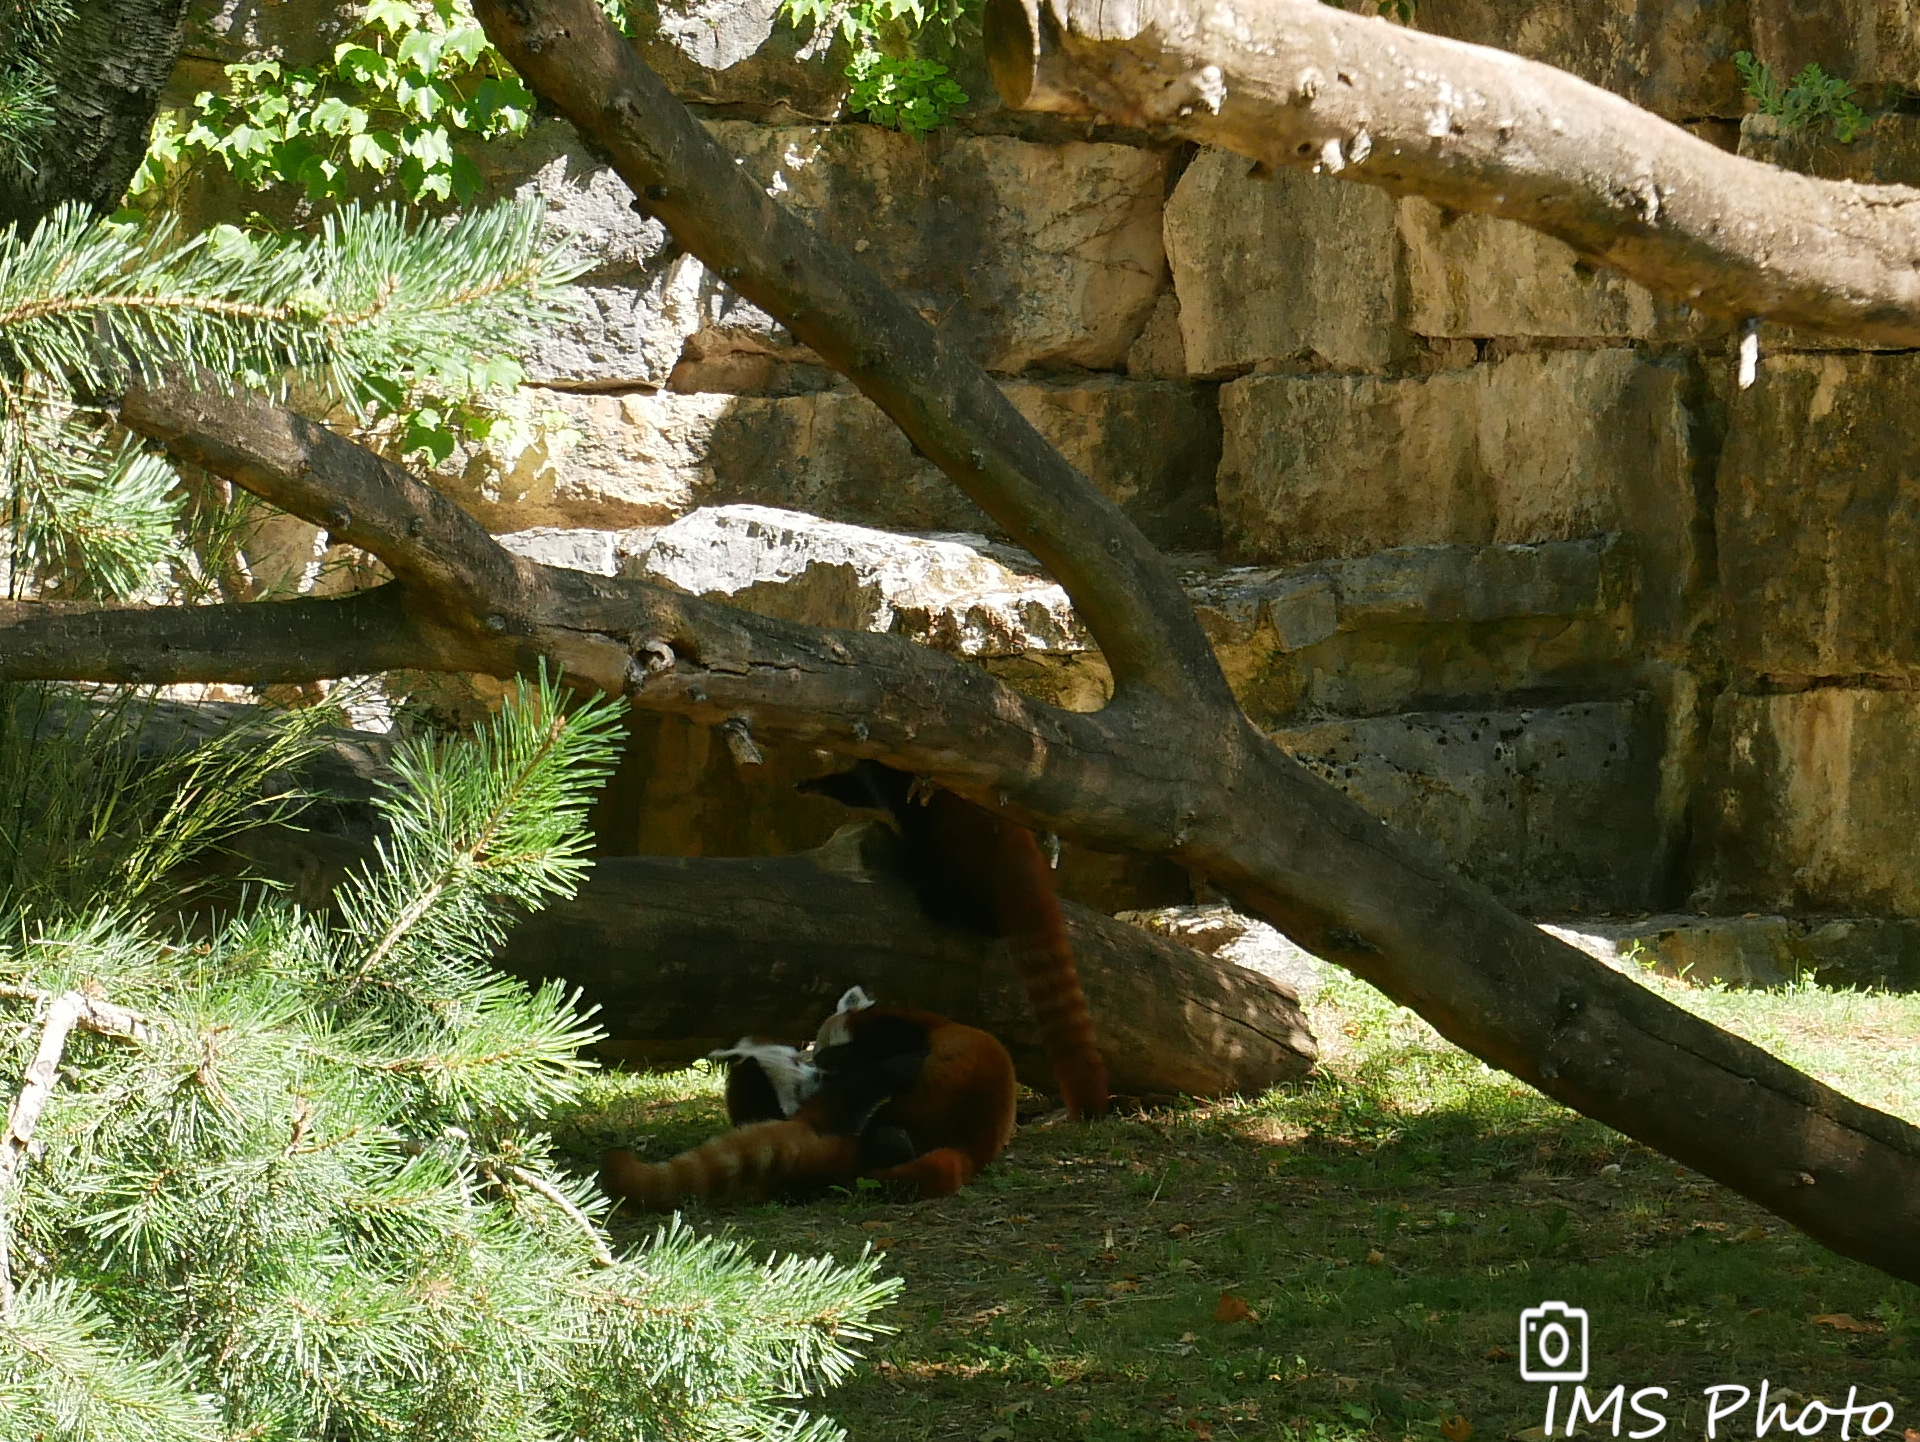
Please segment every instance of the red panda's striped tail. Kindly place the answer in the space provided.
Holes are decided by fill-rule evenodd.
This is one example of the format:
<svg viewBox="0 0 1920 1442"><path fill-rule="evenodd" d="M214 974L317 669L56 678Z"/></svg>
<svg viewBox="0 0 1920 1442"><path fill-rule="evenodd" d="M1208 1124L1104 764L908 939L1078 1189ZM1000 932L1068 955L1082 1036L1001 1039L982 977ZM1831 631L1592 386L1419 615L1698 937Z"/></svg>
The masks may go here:
<svg viewBox="0 0 1920 1442"><path fill-rule="evenodd" d="M990 899L995 929L1004 941L1023 983L1067 1110L1075 1120L1104 1115L1109 1106L1108 1079L1049 866L1031 830L942 790L928 802L930 817L948 847L956 867L971 872Z"/></svg>
<svg viewBox="0 0 1920 1442"><path fill-rule="evenodd" d="M738 1129L661 1163L643 1163L628 1150L613 1149L604 1156L600 1180L604 1192L644 1210L670 1210L689 1197L728 1203L758 1203L786 1193L819 1188L851 1179L856 1171L857 1138L825 1135L803 1121L767 1121Z"/></svg>
<svg viewBox="0 0 1920 1442"><path fill-rule="evenodd" d="M1058 931L1033 931L1007 937L1007 944L1012 961L1022 978L1067 1111L1076 1120L1104 1115L1109 1107L1108 1075L1062 921Z"/></svg>

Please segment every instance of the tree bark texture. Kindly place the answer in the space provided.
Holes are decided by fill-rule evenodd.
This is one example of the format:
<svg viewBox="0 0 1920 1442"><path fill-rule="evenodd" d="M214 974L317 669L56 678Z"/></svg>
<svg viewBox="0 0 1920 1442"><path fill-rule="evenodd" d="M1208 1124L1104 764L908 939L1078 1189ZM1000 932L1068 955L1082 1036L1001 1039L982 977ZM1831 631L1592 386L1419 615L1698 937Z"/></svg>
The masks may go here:
<svg viewBox="0 0 1920 1442"><path fill-rule="evenodd" d="M265 403L170 386L129 394L121 418L191 460L379 555L394 573L409 665L509 674L548 657L580 681L627 695L635 706L728 724L925 773L969 798L1097 847L1161 855L1203 877L1313 953L1340 963L1423 1015L1451 1040L1556 1098L1743 1192L1841 1252L1920 1281L1920 1130L1848 1099L1543 933L1290 760L1241 714L1169 569L1117 511L1001 408L992 384L865 271L759 192L622 42L591 0L479 0L490 35L544 98L566 112L688 248L838 365L897 417L923 450L1066 585L1116 671L1115 701L1097 715L1066 713L1029 700L967 664L889 636L834 632L763 618L635 581L548 570L509 556L456 507L395 468L366 462L335 436ZM14 637L0 616L0 680L9 676ZM78 675L114 678L108 662Z"/></svg>
<svg viewBox="0 0 1920 1442"><path fill-rule="evenodd" d="M185 0L81 0L52 53L39 58L54 88L55 121L38 144L31 175L0 166L0 226L16 225L25 231L62 202L78 201L101 213L116 208L145 153L159 93L174 70L181 42Z"/></svg>
<svg viewBox="0 0 1920 1442"><path fill-rule="evenodd" d="M578 896L518 923L510 933L499 963L533 982L555 977L582 988L611 1039L609 1054L658 1066L684 1065L749 1033L789 1041L807 1041L847 987L858 984L882 1001L933 1010L990 1031L1008 1045L1023 1082L1051 1094L1054 1080L1019 978L997 942L929 922L904 881L862 861L855 847L860 828L850 828L819 851L783 857L743 859L620 857L599 860ZM1318 1054L1294 993L1262 976L1069 903L1063 906L1115 1093L1133 1096L1253 1094L1305 1074Z"/></svg>
<svg viewBox="0 0 1920 1442"><path fill-rule="evenodd" d="M1920 346L1920 190L1819 180L1727 153L1607 91L1544 64L1339 10L1318 0L987 0L984 21L990 71L1008 106L1111 121L1232 150L1271 166L1320 171L1432 200L1451 209L1507 217L1556 236L1585 256L1709 313L1733 319L1764 318L1880 345Z"/></svg>

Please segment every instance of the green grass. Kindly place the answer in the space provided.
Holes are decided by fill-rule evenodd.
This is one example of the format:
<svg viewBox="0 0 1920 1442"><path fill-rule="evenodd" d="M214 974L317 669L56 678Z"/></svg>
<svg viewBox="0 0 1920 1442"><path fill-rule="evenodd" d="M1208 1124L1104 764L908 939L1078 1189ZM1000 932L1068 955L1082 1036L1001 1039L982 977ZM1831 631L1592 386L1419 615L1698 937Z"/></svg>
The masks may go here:
<svg viewBox="0 0 1920 1442"><path fill-rule="evenodd" d="M1920 1290L1836 1257L1740 1198L1483 1066L1368 989L1342 980L1313 1009L1327 1058L1316 1080L1251 1101L1185 1104L1087 1126L1025 1125L1002 1161L957 1199L902 1205L865 1192L807 1205L692 1217L772 1250L850 1254L877 1245L908 1285L890 1320L899 1329L826 1405L858 1442L1282 1438L1440 1438L1444 1420L1462 1415L1484 1442L1540 1427L1546 1388L1520 1382L1513 1355L1520 1309L1551 1298L1592 1313L1592 1383L1668 1386L1666 1441L1703 1435L1703 1386L1734 1382L1844 1401L1849 1385L1896 1405L1895 1439L1920 1422ZM1650 977L1647 984L1871 1103L1920 1119L1920 999L1796 989L1767 993L1694 990ZM692 1071L671 1077L606 1076L558 1131L585 1164L615 1140L662 1157L725 1126L716 1078ZM1733 1436L1752 1438L1751 1408ZM1813 1320L1841 1315L1859 1330Z"/></svg>

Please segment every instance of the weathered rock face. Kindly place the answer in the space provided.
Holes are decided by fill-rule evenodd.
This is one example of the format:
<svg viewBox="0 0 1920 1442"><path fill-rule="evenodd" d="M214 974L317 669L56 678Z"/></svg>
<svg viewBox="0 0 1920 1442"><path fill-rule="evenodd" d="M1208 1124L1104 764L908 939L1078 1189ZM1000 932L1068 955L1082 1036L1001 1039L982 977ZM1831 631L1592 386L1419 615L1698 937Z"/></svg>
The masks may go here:
<svg viewBox="0 0 1920 1442"><path fill-rule="evenodd" d="M1624 920L1584 920L1541 928L1622 970L1646 969L1698 985L1723 984L1733 987L1774 987L1810 977L1830 987L1869 987L1906 990L1920 987L1920 923L1909 920L1870 918L1791 918L1779 915L1707 916L1692 914L1663 914Z"/></svg>
<svg viewBox="0 0 1920 1442"><path fill-rule="evenodd" d="M1355 559L1283 568L1243 568L1191 576L1188 588L1230 681L1254 719L1272 725L1312 715L1370 716L1493 695L1615 686L1634 653L1628 605L1633 571L1620 538L1611 536L1525 546L1400 548Z"/></svg>
<svg viewBox="0 0 1920 1442"><path fill-rule="evenodd" d="M714 121L715 138L776 195L829 235L858 250L883 276L991 370L1012 374L1040 366L1117 369L1151 312L1166 275L1160 232L1167 154L1112 144L1043 145L1009 137L938 134L922 142L872 126L761 126L742 121ZM548 201L555 234L567 236L590 265L572 323L553 331L530 362L530 374L571 385L665 385L682 342L706 324L758 332L772 345L791 344L770 320L745 306L692 259L669 251L658 223L632 213L627 189L608 169L585 156L568 128L550 121L519 140L491 147L483 159L490 193L533 193Z"/></svg>
<svg viewBox="0 0 1920 1442"><path fill-rule="evenodd" d="M1640 339L1686 335L1690 329L1684 307L1665 302L1618 273L1587 264L1565 243L1514 222L1450 211L1411 196L1398 203L1398 230L1405 250L1408 285L1408 325L1417 334L1430 337L1592 337Z"/></svg>
<svg viewBox="0 0 1920 1442"><path fill-rule="evenodd" d="M1681 0L1677 3L1649 3L1645 0L1419 0L1416 23L1421 30L1508 50L1565 69L1671 119L1692 119L1703 116L1738 116L1743 109L1741 84L1731 58L1739 50L1753 48L1748 29L1749 0Z"/></svg>
<svg viewBox="0 0 1920 1442"><path fill-rule="evenodd" d="M1436 852L1517 909L1538 913L1640 910L1659 893L1671 856L1654 827L1661 739L1652 706L1621 700L1522 710L1408 714L1370 719L1335 721L1277 732L1274 738L1296 757L1394 827L1435 844Z"/></svg>
<svg viewBox="0 0 1920 1442"><path fill-rule="evenodd" d="M837 516L858 523L902 530L993 530L991 523L942 473L916 454L902 433L869 400L848 388L777 397L662 391L593 396L554 392L521 400L526 424L517 434L481 449L459 452L434 478L491 528L515 530L568 524L619 527L663 524L699 505L750 502ZM1180 382L1135 382L1113 377L1078 384L1010 383L1009 397L1064 454L1117 501L1153 540L1173 551L1205 550L1218 541L1212 482L1220 447L1210 391Z"/></svg>
<svg viewBox="0 0 1920 1442"><path fill-rule="evenodd" d="M1381 371L1406 349L1393 200L1378 189L1287 171L1255 176L1253 162L1221 150L1203 150L1184 171L1166 207L1165 245L1179 299L1178 312L1187 371L1198 377L1227 377L1269 362L1314 362L1340 370Z"/></svg>
<svg viewBox="0 0 1920 1442"><path fill-rule="evenodd" d="M1809 63L1819 63L1827 72L1864 85L1884 84L1911 90L1920 87L1920 7L1911 0L1748 0L1752 10L1753 51L1785 76L1793 76Z"/></svg>
<svg viewBox="0 0 1920 1442"><path fill-rule="evenodd" d="M1920 601L1912 584L1920 526L1920 356L1827 354L1766 357L1754 387L1734 394L1719 479L1717 516L1729 654L1738 665L1763 674L1792 676L1911 675L1920 670Z"/></svg>
<svg viewBox="0 0 1920 1442"><path fill-rule="evenodd" d="M891 632L957 655L1006 656L1037 650L1070 653L1093 649L1062 588L1036 576L1038 565L1026 556L1022 572L987 554L982 537L905 537L760 506L740 505L700 510L657 532L630 568L698 595L711 596L833 628Z"/></svg>
<svg viewBox="0 0 1920 1442"><path fill-rule="evenodd" d="M1256 375L1222 387L1223 453L1219 485L1224 542L1236 561L1283 561L1358 555L1395 546L1524 542L1568 538L1644 525L1672 534L1673 497L1687 493L1691 460L1681 372L1625 349L1544 351L1419 378Z"/></svg>
<svg viewBox="0 0 1920 1442"><path fill-rule="evenodd" d="M1920 869L1914 865L1915 818L1920 815L1920 692L1830 685L1790 694L1724 694L1715 707L1711 771L1701 791L1696 827L1703 853L1697 901L1709 910L1771 910L1920 916Z"/></svg>

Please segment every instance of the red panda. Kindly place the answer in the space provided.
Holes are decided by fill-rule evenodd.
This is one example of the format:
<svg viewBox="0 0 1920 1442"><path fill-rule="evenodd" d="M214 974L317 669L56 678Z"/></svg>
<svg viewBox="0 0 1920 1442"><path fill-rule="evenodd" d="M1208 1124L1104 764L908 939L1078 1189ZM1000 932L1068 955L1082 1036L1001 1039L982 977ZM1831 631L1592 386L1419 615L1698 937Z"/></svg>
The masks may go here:
<svg viewBox="0 0 1920 1442"><path fill-rule="evenodd" d="M922 909L932 920L1003 939L1023 983L1068 1114L1076 1119L1103 1115L1109 1106L1108 1079L1048 866L1031 831L942 789L932 789L923 802L915 799L912 775L863 759L848 771L801 783L800 790L826 795L853 807L887 811L902 837L905 862Z"/></svg>
<svg viewBox="0 0 1920 1442"><path fill-rule="evenodd" d="M864 1177L898 1185L926 1199L952 1195L1003 1151L1014 1130L1016 1087L1010 1055L993 1036L935 1014L875 1005L858 986L849 990L817 1036L808 1064L817 1069L819 1085L788 1117L759 1119L662 1163L644 1164L628 1150L610 1150L602 1163L601 1186L609 1195L647 1209L669 1209L688 1197L747 1203L816 1191ZM773 1091L751 1080L739 1092L747 1115L759 1115ZM735 1062L736 1070L765 1068L768 1053L793 1049L755 1046Z"/></svg>

